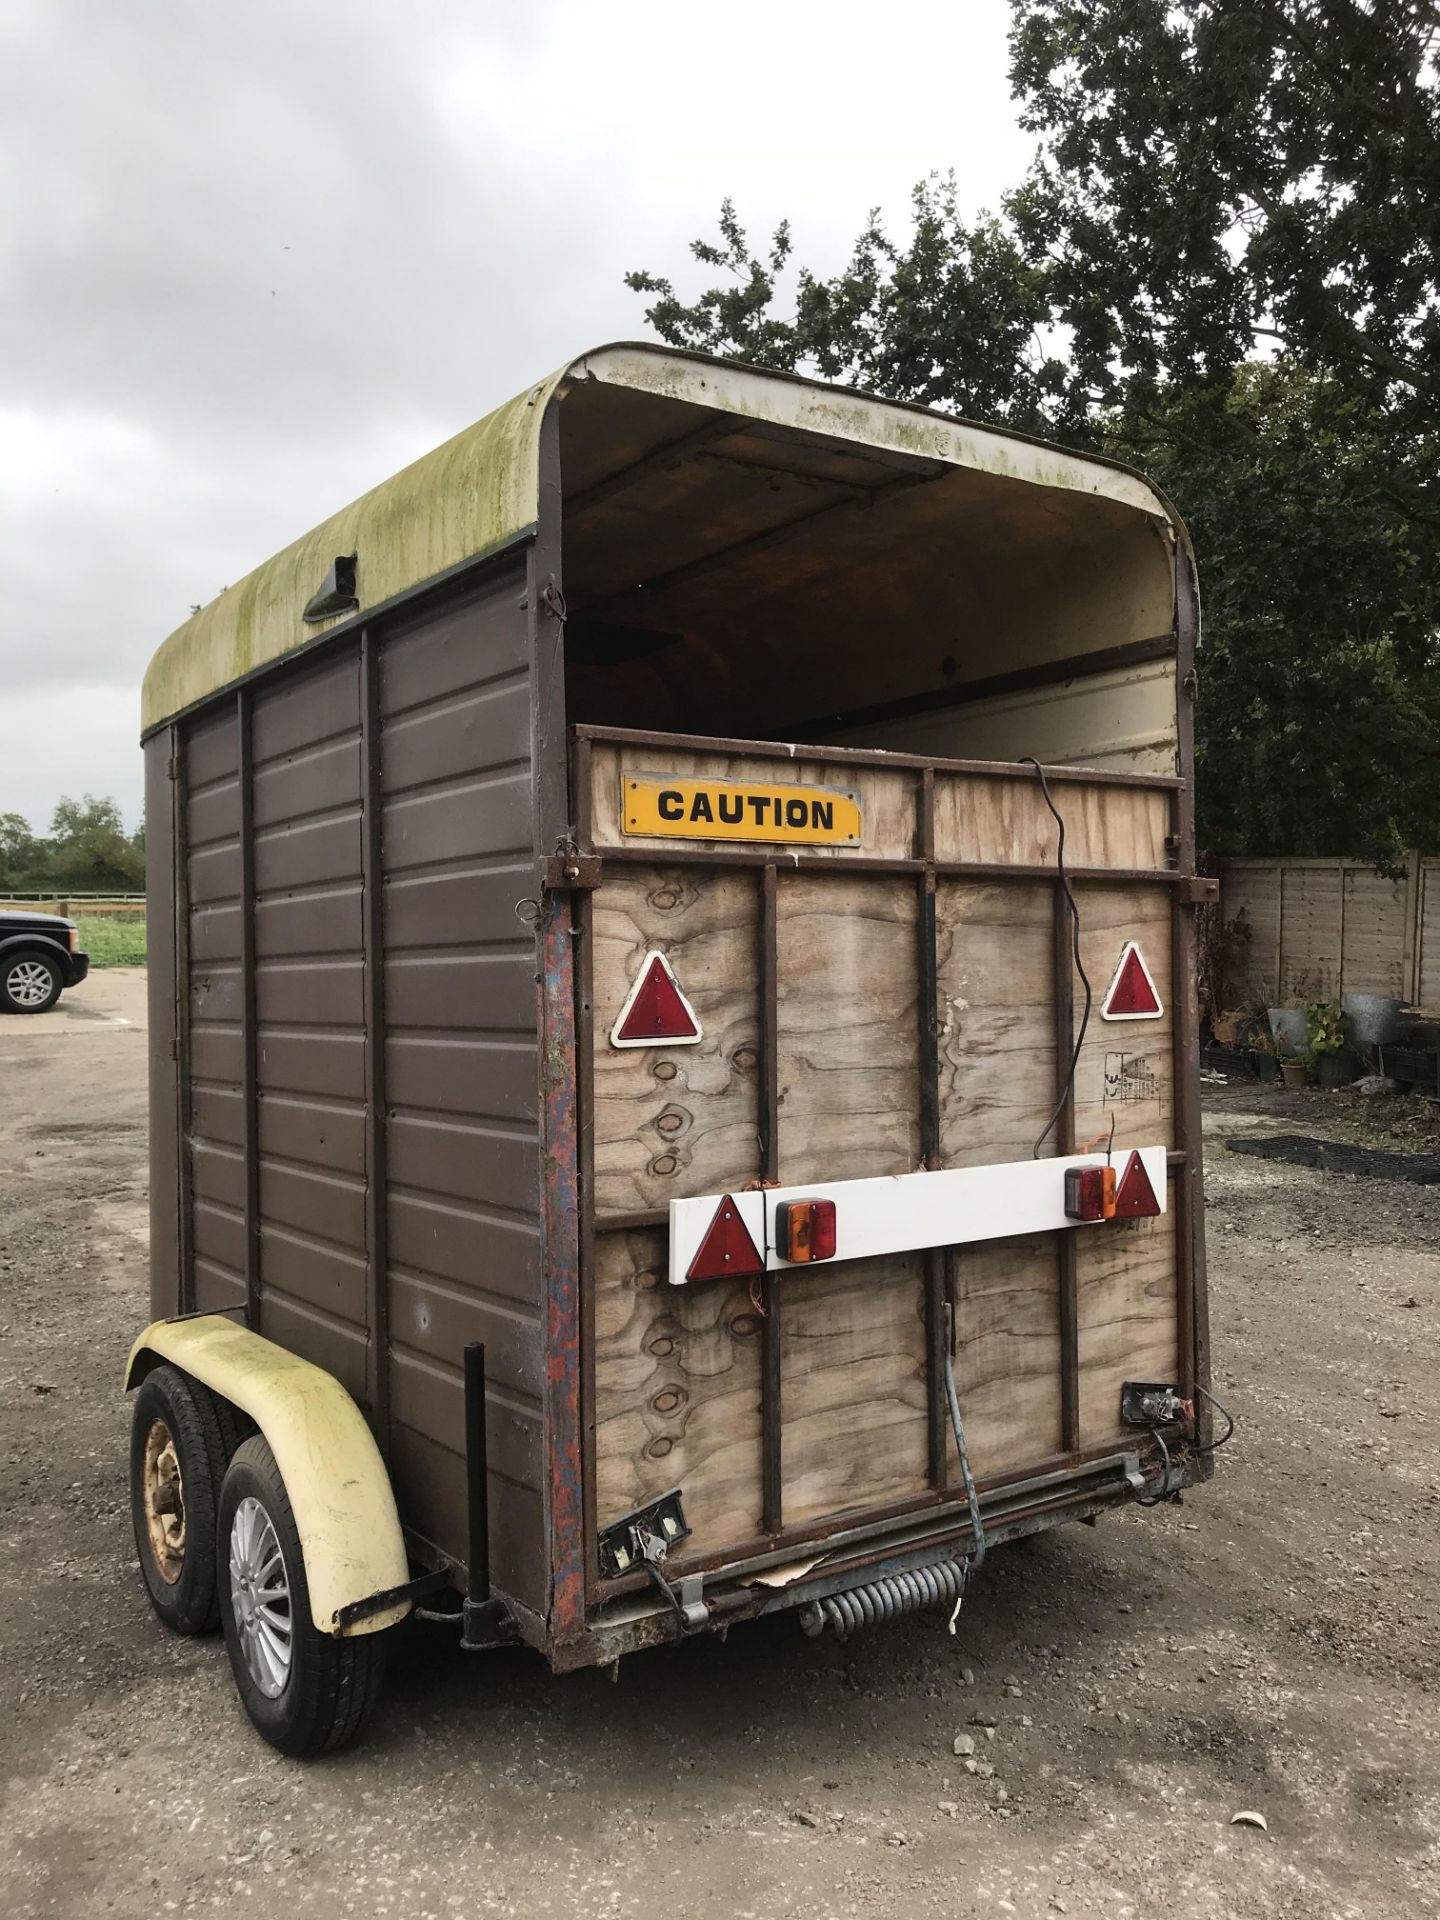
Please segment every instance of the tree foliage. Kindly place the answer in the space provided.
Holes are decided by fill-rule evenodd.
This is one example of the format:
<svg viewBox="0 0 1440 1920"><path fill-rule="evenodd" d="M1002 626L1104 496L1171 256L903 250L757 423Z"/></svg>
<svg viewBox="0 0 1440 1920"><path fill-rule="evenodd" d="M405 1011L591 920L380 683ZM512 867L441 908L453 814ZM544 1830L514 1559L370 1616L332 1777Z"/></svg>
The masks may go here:
<svg viewBox="0 0 1440 1920"><path fill-rule="evenodd" d="M0 814L0 895L48 890L60 893L137 892L144 890L144 826L127 835L117 803L87 795L81 801L63 797L55 809L48 838L36 835L18 813Z"/></svg>
<svg viewBox="0 0 1440 1920"><path fill-rule="evenodd" d="M1196 539L1206 618L1198 717L1200 830L1211 848L1236 853L1358 853L1389 863L1405 845L1440 850L1435 632L1440 621L1440 155L1439 11L1411 0L1013 0L1012 79L1040 152L996 217L962 218L954 179L934 177L915 188L910 232L896 240L873 212L844 269L827 279L797 265L788 222L756 253L730 201L723 203L718 243L694 242L694 259L721 278L688 305L668 279L640 270L626 282L652 299L645 317L669 343L801 371L1114 453L1151 470L1176 500Z"/></svg>

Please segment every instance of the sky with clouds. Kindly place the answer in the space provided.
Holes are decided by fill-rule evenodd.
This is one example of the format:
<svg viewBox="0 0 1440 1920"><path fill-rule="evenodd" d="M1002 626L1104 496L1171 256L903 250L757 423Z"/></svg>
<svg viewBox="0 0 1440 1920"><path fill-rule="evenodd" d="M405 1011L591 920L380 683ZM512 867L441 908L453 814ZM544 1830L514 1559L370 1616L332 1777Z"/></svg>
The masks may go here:
<svg viewBox="0 0 1440 1920"><path fill-rule="evenodd" d="M734 0L723 10L563 0L247 0L239 7L164 0L7 0L0 18L0 455L0 806L43 828L61 794L113 794L133 824L140 809L138 687L151 652L191 609L375 483L587 346L644 335L643 301L621 284L625 269L646 265L692 293L708 282L686 253L728 192L755 237L789 214L800 259L825 272L839 265L875 203L902 229L911 185L928 171L955 169L967 208L993 207L1030 152L1007 93L1005 0L896 0L882 12L844 0Z"/></svg>

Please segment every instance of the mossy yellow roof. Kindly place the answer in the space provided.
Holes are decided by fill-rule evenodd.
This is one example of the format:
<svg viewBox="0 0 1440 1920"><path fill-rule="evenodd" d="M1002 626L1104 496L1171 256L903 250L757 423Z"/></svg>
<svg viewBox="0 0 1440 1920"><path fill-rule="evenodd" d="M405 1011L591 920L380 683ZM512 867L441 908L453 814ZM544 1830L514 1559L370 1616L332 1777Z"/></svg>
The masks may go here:
<svg viewBox="0 0 1440 1920"><path fill-rule="evenodd" d="M341 510L226 591L169 636L150 662L142 692L143 733L330 630L524 534L538 518L540 425L556 389L568 378L590 378L848 441L1000 473L1021 481L1109 496L1166 521L1174 518L1157 490L1129 470L947 415L791 376L646 345L620 345L595 350L540 382ZM307 623L302 614L338 555L358 554L358 610Z"/></svg>

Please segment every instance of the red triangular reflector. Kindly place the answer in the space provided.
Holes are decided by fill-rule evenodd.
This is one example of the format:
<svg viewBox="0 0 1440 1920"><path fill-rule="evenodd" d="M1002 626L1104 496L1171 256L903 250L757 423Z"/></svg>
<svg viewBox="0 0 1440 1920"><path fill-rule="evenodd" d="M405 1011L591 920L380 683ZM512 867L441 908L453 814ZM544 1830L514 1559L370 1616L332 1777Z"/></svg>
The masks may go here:
<svg viewBox="0 0 1440 1920"><path fill-rule="evenodd" d="M1127 943L1102 1007L1102 1017L1158 1017L1163 1011L1159 997L1137 944L1132 941Z"/></svg>
<svg viewBox="0 0 1440 1920"><path fill-rule="evenodd" d="M764 1272L764 1261L754 1244L734 1199L727 1194L722 1199L687 1271L687 1280L704 1280L735 1276L757 1275Z"/></svg>
<svg viewBox="0 0 1440 1920"><path fill-rule="evenodd" d="M1117 1188L1114 1219L1134 1219L1160 1216L1160 1204L1139 1152L1133 1150Z"/></svg>
<svg viewBox="0 0 1440 1920"><path fill-rule="evenodd" d="M664 955L656 951L648 955L637 981L621 1010L610 1038L615 1045L683 1044L697 1042L701 1037L700 1023L685 998Z"/></svg>

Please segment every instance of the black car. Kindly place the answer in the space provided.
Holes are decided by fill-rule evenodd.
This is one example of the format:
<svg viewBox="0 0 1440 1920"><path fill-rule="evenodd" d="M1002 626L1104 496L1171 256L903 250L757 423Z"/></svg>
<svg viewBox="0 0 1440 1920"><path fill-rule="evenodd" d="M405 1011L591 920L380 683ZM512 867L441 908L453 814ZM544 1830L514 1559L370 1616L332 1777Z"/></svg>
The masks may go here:
<svg viewBox="0 0 1440 1920"><path fill-rule="evenodd" d="M54 914L0 908L0 1012L41 1013L54 1006L63 990L84 980L89 970L89 955L77 950L78 931L74 922Z"/></svg>

